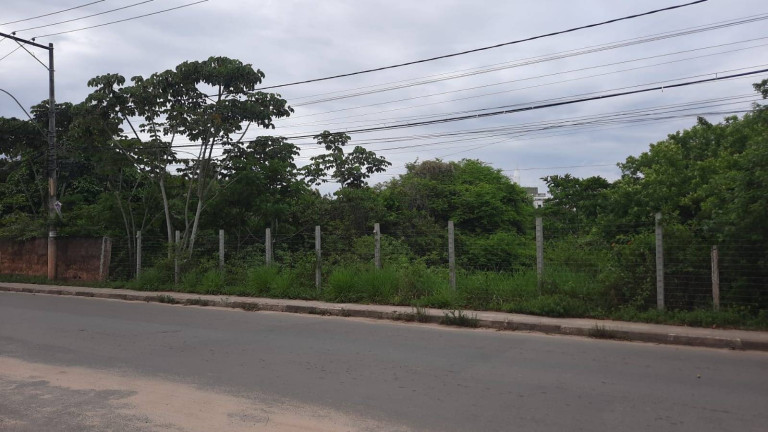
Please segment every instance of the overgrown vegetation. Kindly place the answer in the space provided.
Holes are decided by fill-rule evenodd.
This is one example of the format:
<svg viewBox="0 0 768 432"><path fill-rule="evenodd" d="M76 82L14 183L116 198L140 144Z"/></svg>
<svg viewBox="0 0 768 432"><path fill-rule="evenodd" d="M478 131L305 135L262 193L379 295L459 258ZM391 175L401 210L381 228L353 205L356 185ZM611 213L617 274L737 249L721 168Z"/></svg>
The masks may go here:
<svg viewBox="0 0 768 432"><path fill-rule="evenodd" d="M479 324L477 317L474 315L469 315L461 310L452 310L445 313L441 321L442 324L447 325L455 326L476 328Z"/></svg>
<svg viewBox="0 0 768 432"><path fill-rule="evenodd" d="M326 131L314 137L326 153L313 156L307 166L297 166L298 147L282 137L264 136L242 141L250 125L271 128L273 119L289 116L293 111L279 95L254 90L265 74L236 60L214 57L202 62L185 62L173 70L134 79L129 85L116 73L93 78L93 91L83 103L57 105L57 127L61 143L58 195L64 209L55 222L61 235L108 236L114 239L109 286L145 290L402 305L449 310L494 310L563 317L593 317L706 326L768 328L768 223L768 109L759 105L742 117L729 117L717 125L700 118L690 129L677 132L619 165L623 176L613 183L599 177L579 179L569 175L544 177L552 197L543 209L534 210L529 195L501 172L478 160L451 161L431 160L409 163L404 174L372 187L366 180L390 166L386 159L359 146L347 152L350 136ZM33 107L34 120L0 119L0 238L23 239L44 235L47 222L44 153L47 144L37 128L46 128L48 111L44 104ZM655 311L655 245L653 217L658 211L663 214L668 312ZM715 244L720 252L722 309L714 313L710 293L710 249ZM456 290L448 285L446 224L455 222L458 273ZM535 269L534 217L545 218L545 268L541 282ZM314 226L323 229L322 289L315 287ZM172 151L173 140L180 137L199 146L199 158L185 158ZM227 231L227 266L219 270L216 252L218 229ZM381 224L382 269L373 266L373 223ZM265 266L264 229L272 232L275 265ZM142 231L143 272L135 277L136 233ZM333 179L340 187L335 193L323 196L313 186ZM176 227L182 232L179 245L171 243ZM765 96L768 80L754 86ZM216 88L214 98L197 86ZM220 157L211 157L213 147L224 149Z"/></svg>

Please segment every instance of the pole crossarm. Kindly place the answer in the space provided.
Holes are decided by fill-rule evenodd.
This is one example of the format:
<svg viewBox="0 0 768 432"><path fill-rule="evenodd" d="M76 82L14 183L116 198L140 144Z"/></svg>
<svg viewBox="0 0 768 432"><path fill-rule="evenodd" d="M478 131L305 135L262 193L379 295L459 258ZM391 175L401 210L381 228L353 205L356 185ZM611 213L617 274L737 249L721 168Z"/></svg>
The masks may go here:
<svg viewBox="0 0 768 432"><path fill-rule="evenodd" d="M16 41L16 42L30 45L47 50L52 50L52 48L48 46L37 43L31 40L30 40L19 38L11 34L8 34L0 32L0 36Z"/></svg>

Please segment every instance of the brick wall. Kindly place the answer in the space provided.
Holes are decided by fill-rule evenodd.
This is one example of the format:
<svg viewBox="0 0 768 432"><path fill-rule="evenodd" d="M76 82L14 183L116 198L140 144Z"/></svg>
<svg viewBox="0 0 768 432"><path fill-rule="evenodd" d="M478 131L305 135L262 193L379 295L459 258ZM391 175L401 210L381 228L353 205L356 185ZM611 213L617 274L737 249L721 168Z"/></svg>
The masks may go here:
<svg viewBox="0 0 768 432"><path fill-rule="evenodd" d="M57 267L57 275L59 279L73 280L96 281L108 278L111 249L111 240L98 238L61 237L57 239L58 258ZM13 275L47 276L47 239L43 238L22 241L0 240L0 274ZM102 264L102 245L104 249L104 261Z"/></svg>

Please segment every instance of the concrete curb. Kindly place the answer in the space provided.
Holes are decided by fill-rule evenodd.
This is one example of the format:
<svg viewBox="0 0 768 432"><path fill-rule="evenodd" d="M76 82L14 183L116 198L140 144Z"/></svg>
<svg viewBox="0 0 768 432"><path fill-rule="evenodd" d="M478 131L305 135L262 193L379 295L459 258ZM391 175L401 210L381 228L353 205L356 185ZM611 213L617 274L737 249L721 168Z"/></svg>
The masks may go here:
<svg viewBox="0 0 768 432"><path fill-rule="evenodd" d="M768 351L768 332L695 328L687 327L595 320L552 318L493 312L464 311L464 316L468 317L473 327L486 328L507 331L521 331L589 337L604 339L737 350ZM59 286L54 287L15 283L0 283L0 292L89 297L107 299L187 305L227 307L252 311L263 311L415 322L437 324L444 324L445 311L438 309L417 310L409 307L326 303L312 301L284 300L238 297L228 297L171 292L143 292L118 289Z"/></svg>

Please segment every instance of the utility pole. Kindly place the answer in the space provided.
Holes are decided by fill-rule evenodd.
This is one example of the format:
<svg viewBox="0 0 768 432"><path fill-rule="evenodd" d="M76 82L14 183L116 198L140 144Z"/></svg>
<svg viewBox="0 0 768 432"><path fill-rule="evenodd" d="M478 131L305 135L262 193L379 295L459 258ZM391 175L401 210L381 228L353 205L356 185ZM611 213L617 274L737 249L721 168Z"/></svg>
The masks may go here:
<svg viewBox="0 0 768 432"><path fill-rule="evenodd" d="M0 32L0 36L13 40L20 44L28 45L47 50L49 55L49 65L46 67L49 72L49 128L47 136L48 140L48 153L47 162L48 184L48 222L47 271L49 280L56 280L57 255L57 248L56 241L57 237L56 216L58 212L57 207L58 202L56 197L57 185L57 160L55 114L54 57L54 48L51 42L47 46L34 42L34 40L28 40Z"/></svg>

